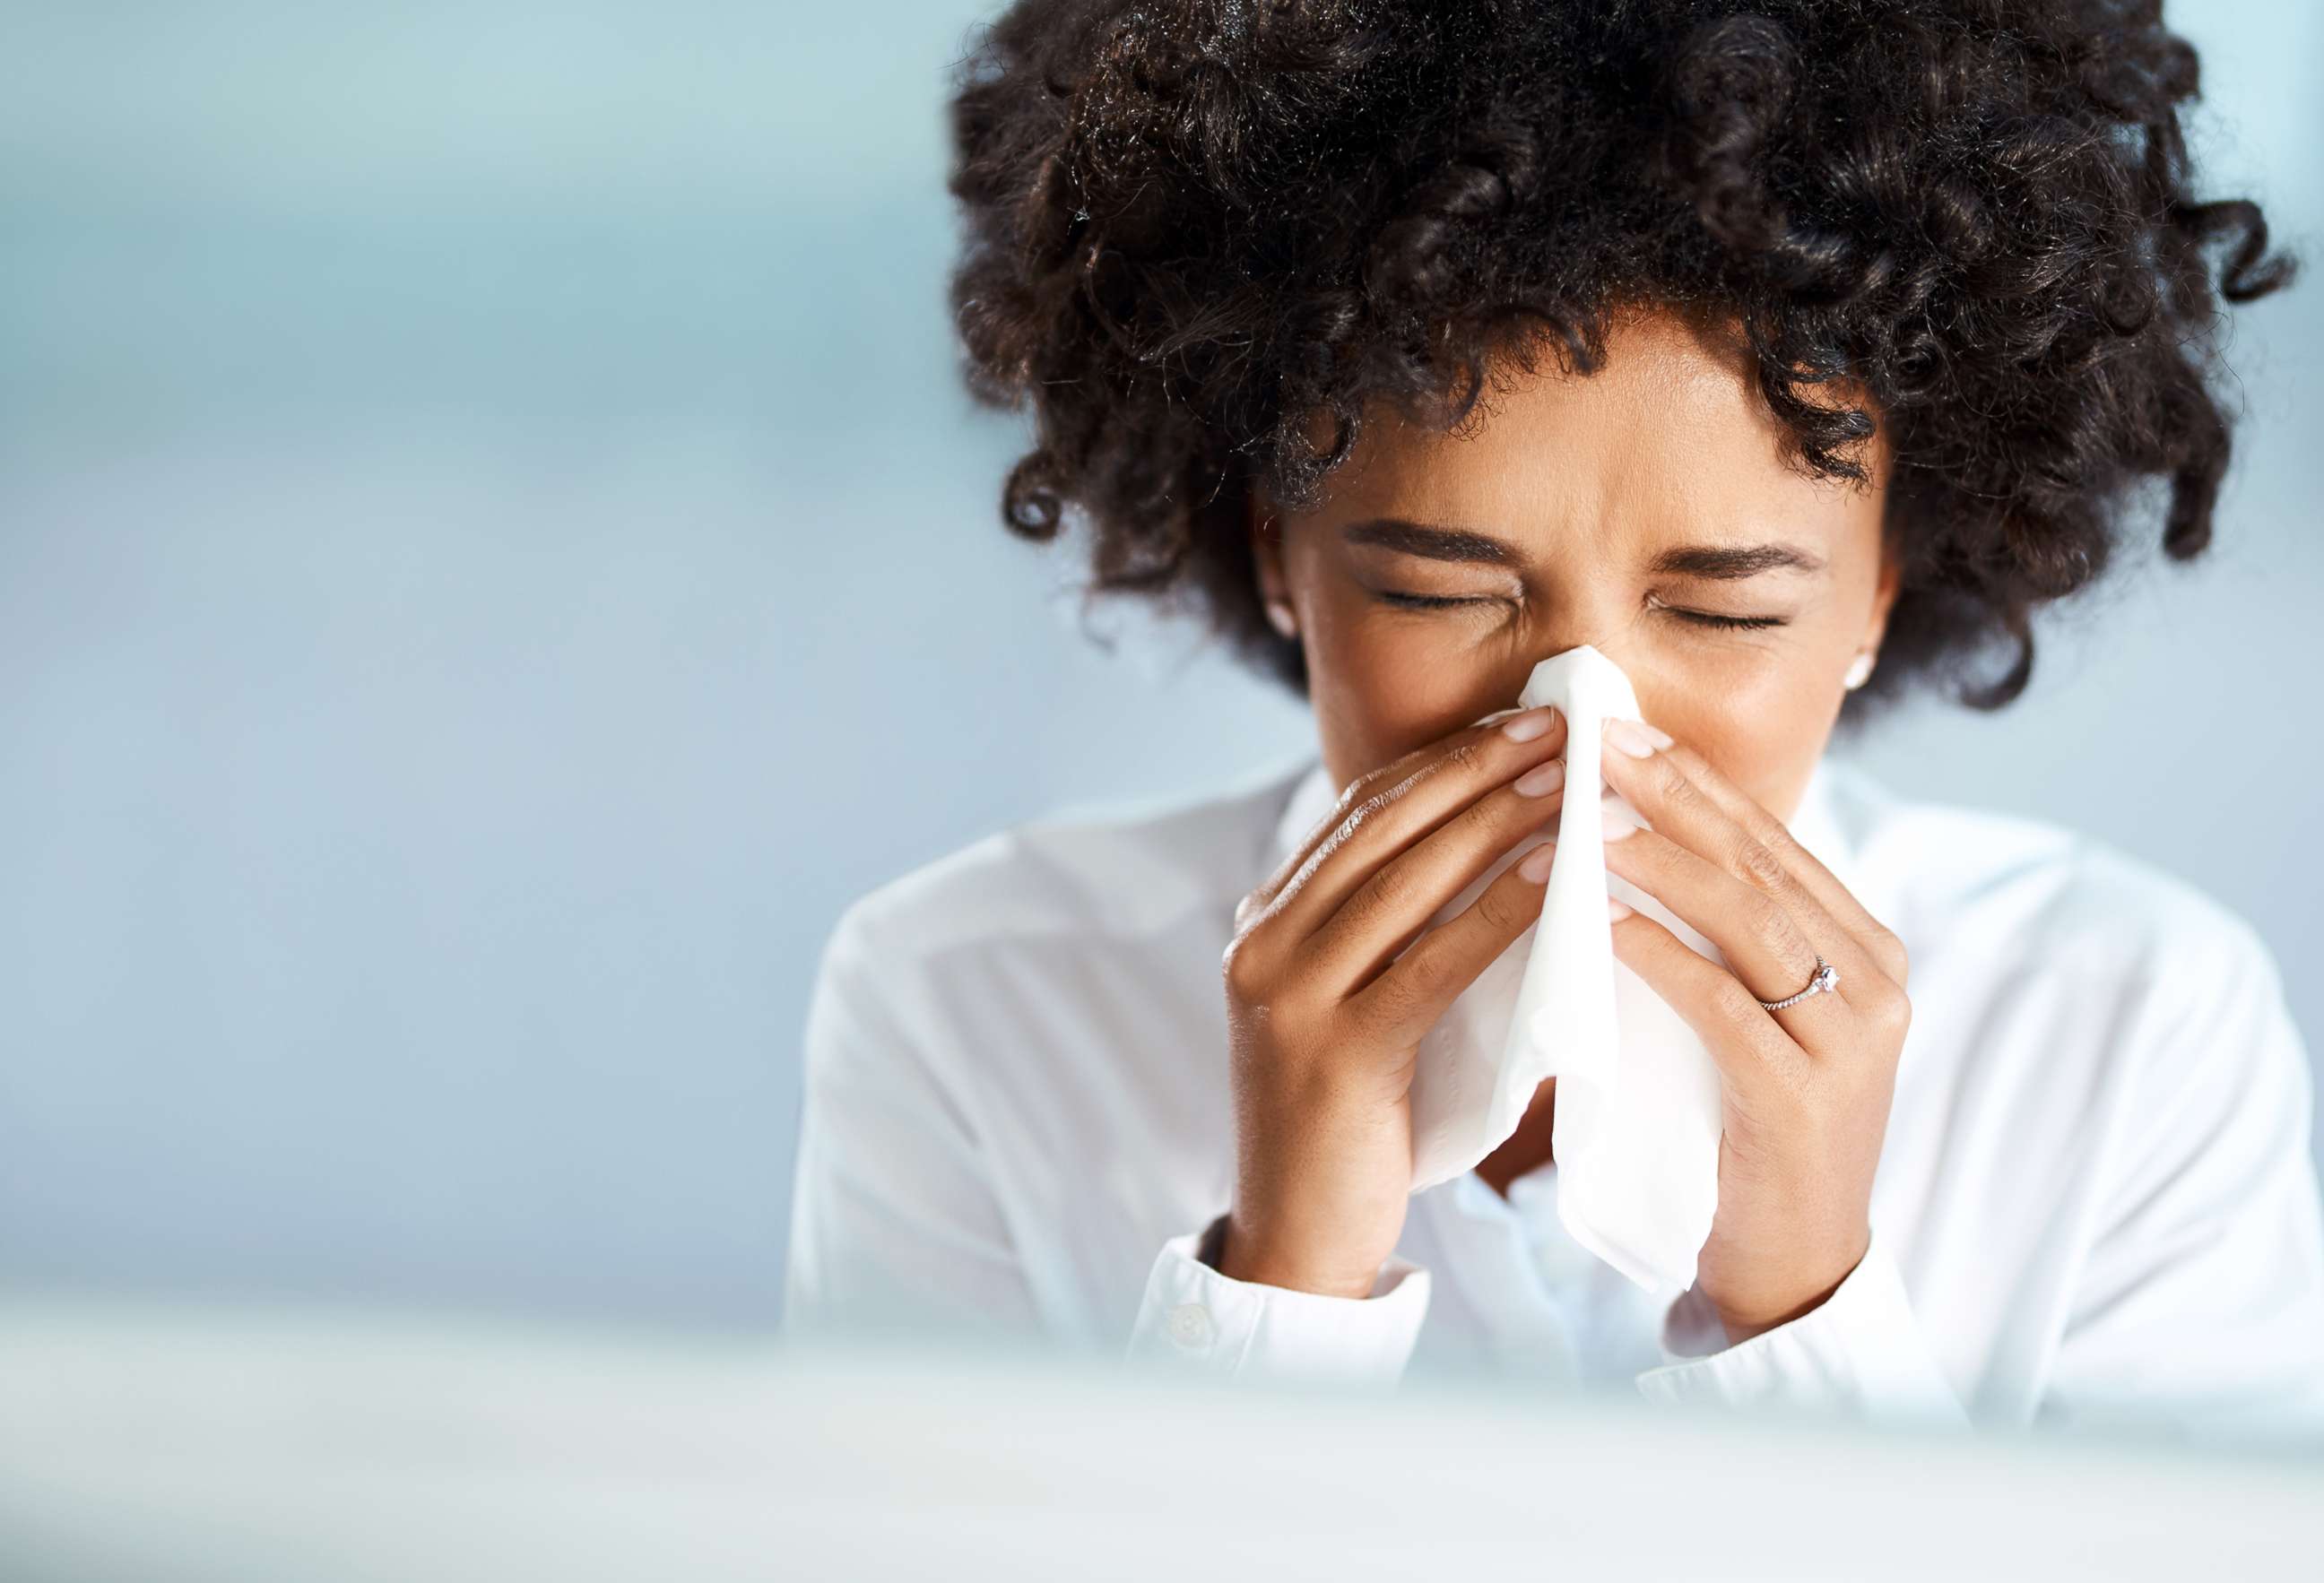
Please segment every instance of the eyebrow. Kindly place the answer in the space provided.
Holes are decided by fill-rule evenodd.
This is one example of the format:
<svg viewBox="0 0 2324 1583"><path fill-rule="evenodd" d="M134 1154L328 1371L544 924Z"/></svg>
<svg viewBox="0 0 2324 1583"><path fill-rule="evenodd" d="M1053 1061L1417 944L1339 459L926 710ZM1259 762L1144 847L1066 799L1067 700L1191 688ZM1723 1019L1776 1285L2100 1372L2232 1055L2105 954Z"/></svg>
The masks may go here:
<svg viewBox="0 0 2324 1583"><path fill-rule="evenodd" d="M1351 544L1375 546L1420 557L1453 562L1475 562L1514 566L1523 562L1515 548L1504 541L1472 530L1432 527L1397 518L1379 518L1354 522L1342 529L1342 538Z"/></svg>
<svg viewBox="0 0 2324 1583"><path fill-rule="evenodd" d="M1397 518L1376 518L1351 523L1342 529L1342 538L1351 544L1374 546L1428 559L1518 566L1526 558L1516 547L1504 540L1471 529L1438 528ZM1719 580L1739 580L1778 569L1814 574L1826 568L1826 559L1800 546L1773 541L1750 545L1699 545L1674 547L1657 555L1649 569L1659 574Z"/></svg>
<svg viewBox="0 0 2324 1583"><path fill-rule="evenodd" d="M1677 547L1656 557L1652 569L1665 574L1721 580L1743 579L1773 570L1791 570L1805 573L1821 572L1826 566L1825 558L1796 545L1780 542L1768 542L1751 545L1724 546L1707 545Z"/></svg>

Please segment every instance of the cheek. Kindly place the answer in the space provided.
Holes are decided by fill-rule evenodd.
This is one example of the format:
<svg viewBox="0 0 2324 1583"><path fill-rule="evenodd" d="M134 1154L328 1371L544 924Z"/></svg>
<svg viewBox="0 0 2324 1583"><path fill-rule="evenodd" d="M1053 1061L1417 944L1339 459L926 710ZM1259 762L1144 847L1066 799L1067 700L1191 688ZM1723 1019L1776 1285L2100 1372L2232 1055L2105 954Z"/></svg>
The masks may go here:
<svg viewBox="0 0 2324 1583"><path fill-rule="evenodd" d="M1326 766L1342 784L1456 731L1485 713L1514 703L1515 683L1505 698L1495 691L1508 667L1496 654L1482 654L1447 640L1456 624L1428 620L1382 619L1377 610L1334 609L1309 627L1311 703Z"/></svg>
<svg viewBox="0 0 2324 1583"><path fill-rule="evenodd" d="M1750 668L1709 667L1691 686L1651 686L1634 677L1645 716L1697 751L1761 805L1781 815L1792 806L1827 743L1837 707L1838 684L1817 668L1813 656L1790 656Z"/></svg>

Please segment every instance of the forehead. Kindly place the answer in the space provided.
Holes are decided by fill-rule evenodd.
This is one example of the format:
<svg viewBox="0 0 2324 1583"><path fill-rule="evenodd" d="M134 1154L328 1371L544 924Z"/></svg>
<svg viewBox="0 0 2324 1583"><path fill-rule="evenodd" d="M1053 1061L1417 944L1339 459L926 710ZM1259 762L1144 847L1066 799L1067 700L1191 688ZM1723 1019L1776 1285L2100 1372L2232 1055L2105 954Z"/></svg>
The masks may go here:
<svg viewBox="0 0 2324 1583"><path fill-rule="evenodd" d="M1365 428L1331 486L1334 517L1380 512L1519 533L1528 530L1600 538L1741 533L1756 529L1841 531L1876 513L1888 452L1885 430L1855 455L1873 474L1873 487L1814 476L1784 456L1784 427L1758 392L1756 360L1730 322L1700 327L1665 310L1637 309L1609 325L1605 363L1593 373L1568 373L1546 352L1529 376L1505 356L1488 367L1488 386L1466 422L1450 433L1408 423L1383 404L1367 410ZM1860 390L1837 384L1803 388L1805 398L1829 406L1863 400Z"/></svg>

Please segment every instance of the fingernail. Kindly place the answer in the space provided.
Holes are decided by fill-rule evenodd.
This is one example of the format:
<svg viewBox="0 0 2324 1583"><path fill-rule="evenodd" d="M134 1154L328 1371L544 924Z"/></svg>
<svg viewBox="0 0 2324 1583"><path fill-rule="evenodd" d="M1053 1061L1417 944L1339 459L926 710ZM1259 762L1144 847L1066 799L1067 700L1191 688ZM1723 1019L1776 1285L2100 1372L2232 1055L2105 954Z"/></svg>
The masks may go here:
<svg viewBox="0 0 2324 1583"><path fill-rule="evenodd" d="M1601 804L1601 839L1608 842L1618 840L1637 831L1639 825Z"/></svg>
<svg viewBox="0 0 2324 1583"><path fill-rule="evenodd" d="M1648 734L1652 728L1645 726L1644 722L1609 716L1604 722L1604 735L1607 741L1628 755L1642 759L1651 755L1657 746L1670 746L1671 739L1658 732Z"/></svg>
<svg viewBox="0 0 2324 1583"><path fill-rule="evenodd" d="M1634 909L1619 900L1609 897L1608 903L1608 911L1609 922L1618 922L1631 916Z"/></svg>
<svg viewBox="0 0 2324 1583"><path fill-rule="evenodd" d="M1511 741L1521 741L1535 740L1546 732L1554 722L1556 712L1553 704L1521 711L1505 722L1501 728L1503 734Z"/></svg>
<svg viewBox="0 0 2324 1583"><path fill-rule="evenodd" d="M1537 846L1518 862L1517 868L1521 875L1529 881L1538 883L1546 881L1554 866L1554 841L1547 841Z"/></svg>
<svg viewBox="0 0 2324 1583"><path fill-rule="evenodd" d="M1535 796L1545 795L1557 789L1564 782L1565 768L1563 760L1552 759L1529 770L1514 782L1514 787L1521 796Z"/></svg>

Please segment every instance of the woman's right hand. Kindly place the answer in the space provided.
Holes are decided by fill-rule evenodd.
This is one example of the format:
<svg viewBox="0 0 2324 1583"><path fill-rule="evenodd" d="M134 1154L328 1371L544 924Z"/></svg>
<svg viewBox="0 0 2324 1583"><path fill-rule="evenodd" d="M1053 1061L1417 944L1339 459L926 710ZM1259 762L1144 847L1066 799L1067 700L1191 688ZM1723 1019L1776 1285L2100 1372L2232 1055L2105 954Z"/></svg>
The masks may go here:
<svg viewBox="0 0 2324 1583"><path fill-rule="evenodd" d="M1421 1039L1464 989L1538 918L1554 842L1545 842L1501 874L1460 913L1432 929L1428 920L1562 806L1565 717L1546 706L1464 727L1358 779L1270 878L1243 899L1222 964L1230 1025L1239 1168L1220 1270L1231 1278L1346 1297L1365 1298L1401 1235L1413 1177L1409 1091Z"/></svg>

